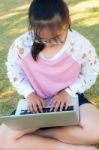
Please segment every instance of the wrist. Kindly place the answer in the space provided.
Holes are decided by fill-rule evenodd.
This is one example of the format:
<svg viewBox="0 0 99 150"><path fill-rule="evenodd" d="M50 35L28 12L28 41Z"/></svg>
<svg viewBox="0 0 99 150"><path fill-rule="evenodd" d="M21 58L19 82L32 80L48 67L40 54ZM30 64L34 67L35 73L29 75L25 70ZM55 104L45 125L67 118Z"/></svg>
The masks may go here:
<svg viewBox="0 0 99 150"><path fill-rule="evenodd" d="M71 97L71 95L65 90L63 90L59 93L65 94L67 96Z"/></svg>
<svg viewBox="0 0 99 150"><path fill-rule="evenodd" d="M27 99L30 99L34 97L35 96L35 92L33 90L29 95L28 93Z"/></svg>
<svg viewBox="0 0 99 150"><path fill-rule="evenodd" d="M67 92L71 97L73 94L70 88L67 88L63 91Z"/></svg>

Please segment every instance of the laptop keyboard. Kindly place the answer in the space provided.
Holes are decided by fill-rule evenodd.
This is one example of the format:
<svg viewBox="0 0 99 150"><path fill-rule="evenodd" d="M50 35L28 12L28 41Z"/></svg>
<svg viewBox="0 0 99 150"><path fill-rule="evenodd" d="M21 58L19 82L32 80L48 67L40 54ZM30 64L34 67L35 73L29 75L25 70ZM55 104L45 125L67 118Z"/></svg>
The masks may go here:
<svg viewBox="0 0 99 150"><path fill-rule="evenodd" d="M43 112L38 112L41 113L49 113L54 112L54 110L50 111L50 107L46 107L48 108L43 108ZM29 114L33 114L35 113L28 111L30 110L21 110L20 116L21 115ZM73 111L74 109L74 107L72 106L68 106L67 110L64 106L62 110L63 111ZM59 107L56 112L59 112L60 111L60 107Z"/></svg>

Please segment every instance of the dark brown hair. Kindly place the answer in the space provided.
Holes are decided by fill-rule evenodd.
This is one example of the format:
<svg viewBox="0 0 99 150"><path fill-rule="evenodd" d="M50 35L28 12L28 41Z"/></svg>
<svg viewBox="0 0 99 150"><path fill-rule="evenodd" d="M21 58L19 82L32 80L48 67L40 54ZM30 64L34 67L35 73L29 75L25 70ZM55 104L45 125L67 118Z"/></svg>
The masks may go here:
<svg viewBox="0 0 99 150"><path fill-rule="evenodd" d="M29 29L34 31L35 39L37 34L38 35L39 35L41 30L46 27L48 27L52 32L56 30L53 30L58 27L59 28L60 28L65 25L67 24L70 30L70 25L69 10L67 4L62 0L33 0L30 5L28 14L29 22ZM34 39L33 44L31 49L31 53L34 60L37 60L38 56L38 53L39 55L40 51L42 51L45 46L44 43L37 43Z"/></svg>

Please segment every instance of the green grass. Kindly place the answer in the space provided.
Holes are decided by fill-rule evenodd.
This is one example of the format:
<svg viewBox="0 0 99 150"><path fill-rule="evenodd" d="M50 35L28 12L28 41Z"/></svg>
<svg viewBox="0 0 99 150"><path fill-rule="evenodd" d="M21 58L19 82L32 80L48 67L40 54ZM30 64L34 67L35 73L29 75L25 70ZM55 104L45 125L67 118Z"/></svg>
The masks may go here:
<svg viewBox="0 0 99 150"><path fill-rule="evenodd" d="M7 1L8 0L0 0L0 113L7 114L11 112L14 108L16 105L16 103L20 97L12 87L11 84L10 84L6 74L6 68L5 64L7 57L8 50L13 41L21 34L27 31L28 29L28 18L27 16L29 4L32 1L26 0L19 0L15 1L11 0Z"/></svg>
<svg viewBox="0 0 99 150"><path fill-rule="evenodd" d="M31 0L19 0L15 1L11 0L0 0L0 113L4 114L8 114L14 109L16 105L18 100L21 98L12 87L7 77L6 72L6 68L5 64L9 47L16 38L17 37L28 30L28 16L27 16L29 4L30 4ZM96 48L97 53L99 56L99 40L98 42L99 36L99 11L98 6L99 8L99 2L96 0L88 0L84 1L80 0L68 0L67 2L69 6L70 10L71 17L72 23L72 27L88 38L89 38L92 43ZM95 84L90 89L85 92L85 94L89 99L91 101L96 104L97 107L99 107L99 78L98 78Z"/></svg>
<svg viewBox="0 0 99 150"><path fill-rule="evenodd" d="M21 98L12 87L7 77L6 72L6 68L5 64L9 47L16 38L17 37L28 30L28 21L27 16L29 4L30 4L31 0L16 0L18 1L10 0L0 0L0 113L5 115L10 114L17 104L17 101ZM95 0L85 0L87 1L79 0L66 0L69 5L72 23L72 27L88 38L96 48L96 50L99 57L99 1ZM85 92L85 94L89 99L91 101L99 108L99 76L95 84L90 89Z"/></svg>

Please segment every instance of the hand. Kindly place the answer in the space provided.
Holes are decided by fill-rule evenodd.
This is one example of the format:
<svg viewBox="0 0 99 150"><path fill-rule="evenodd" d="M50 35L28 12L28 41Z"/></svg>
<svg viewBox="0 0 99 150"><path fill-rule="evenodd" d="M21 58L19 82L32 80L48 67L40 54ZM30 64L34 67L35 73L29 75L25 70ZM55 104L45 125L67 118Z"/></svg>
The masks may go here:
<svg viewBox="0 0 99 150"><path fill-rule="evenodd" d="M69 105L71 96L65 91L62 91L60 92L51 99L51 112L52 110L57 111L58 107L60 107L60 111L62 111L62 110L65 105L66 110L68 106Z"/></svg>
<svg viewBox="0 0 99 150"><path fill-rule="evenodd" d="M40 112L38 111L43 112L43 107L45 106L44 101L41 97L40 97L35 93L33 92L27 96L28 102L28 109L32 112Z"/></svg>

